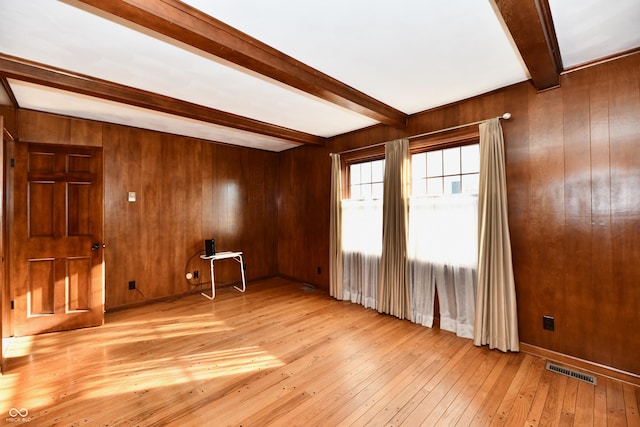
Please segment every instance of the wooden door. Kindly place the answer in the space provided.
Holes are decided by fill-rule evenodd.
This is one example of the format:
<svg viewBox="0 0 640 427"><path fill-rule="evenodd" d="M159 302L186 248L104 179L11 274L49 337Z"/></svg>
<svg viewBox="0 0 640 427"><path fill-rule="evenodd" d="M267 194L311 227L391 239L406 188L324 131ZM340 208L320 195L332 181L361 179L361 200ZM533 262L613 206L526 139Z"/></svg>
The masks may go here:
<svg viewBox="0 0 640 427"><path fill-rule="evenodd" d="M103 252L102 248L103 212L103 169L102 148L93 147L22 143L15 143L14 189L14 213L11 237L11 288L14 304L13 319L14 335L27 335L101 325L104 319Z"/></svg>

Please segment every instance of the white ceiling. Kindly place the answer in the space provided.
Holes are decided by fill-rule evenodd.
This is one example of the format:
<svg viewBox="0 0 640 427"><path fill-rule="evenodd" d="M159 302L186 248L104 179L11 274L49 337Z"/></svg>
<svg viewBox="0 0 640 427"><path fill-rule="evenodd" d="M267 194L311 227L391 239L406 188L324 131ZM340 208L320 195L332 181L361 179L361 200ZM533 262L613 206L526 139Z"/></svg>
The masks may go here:
<svg viewBox="0 0 640 427"><path fill-rule="evenodd" d="M308 0L304 1L288 0L189 0L185 2L290 56L408 115L529 79L528 71L490 0ZM379 123L374 120L227 63L208 54L87 6L75 0L0 0L0 53L159 94L322 137L330 137ZM9 78L9 84L20 107L156 130L232 144L280 152L299 144L287 140L232 129L30 83ZM640 0L549 0L564 67L574 66L640 46Z"/></svg>
<svg viewBox="0 0 640 427"><path fill-rule="evenodd" d="M549 4L554 21L555 30L561 52L564 68L570 68L591 62L595 60L631 50L640 47L640 0L618 0L614 1L594 0L549 0Z"/></svg>

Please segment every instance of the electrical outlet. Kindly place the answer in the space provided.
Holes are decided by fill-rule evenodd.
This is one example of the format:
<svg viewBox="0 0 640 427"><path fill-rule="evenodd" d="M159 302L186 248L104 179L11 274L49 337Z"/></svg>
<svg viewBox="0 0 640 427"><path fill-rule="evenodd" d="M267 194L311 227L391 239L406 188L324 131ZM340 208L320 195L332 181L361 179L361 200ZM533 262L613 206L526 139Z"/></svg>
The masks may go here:
<svg viewBox="0 0 640 427"><path fill-rule="evenodd" d="M136 284L135 280L133 281L129 281L128 284L128 289L131 290L135 290L136 288Z"/></svg>
<svg viewBox="0 0 640 427"><path fill-rule="evenodd" d="M196 269L193 273L193 277L194 279L198 279L199 277L199 271L197 270Z"/></svg>
<svg viewBox="0 0 640 427"><path fill-rule="evenodd" d="M543 315L543 329L551 331L554 331L554 317L545 315L544 317Z"/></svg>

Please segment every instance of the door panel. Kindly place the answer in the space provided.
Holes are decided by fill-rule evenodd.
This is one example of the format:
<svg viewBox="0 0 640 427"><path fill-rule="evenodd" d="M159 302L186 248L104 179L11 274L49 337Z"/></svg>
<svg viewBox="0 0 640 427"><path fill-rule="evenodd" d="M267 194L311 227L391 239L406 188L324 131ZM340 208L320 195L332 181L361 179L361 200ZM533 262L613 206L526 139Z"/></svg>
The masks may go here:
<svg viewBox="0 0 640 427"><path fill-rule="evenodd" d="M54 313L55 261L55 259L36 259L28 261L28 297L27 302L29 315L50 315Z"/></svg>
<svg viewBox="0 0 640 427"><path fill-rule="evenodd" d="M104 300L102 234L103 221L102 148L90 147L16 143L15 166L14 226L12 232L12 291L15 302L14 319L14 335L25 335L99 325L103 323Z"/></svg>

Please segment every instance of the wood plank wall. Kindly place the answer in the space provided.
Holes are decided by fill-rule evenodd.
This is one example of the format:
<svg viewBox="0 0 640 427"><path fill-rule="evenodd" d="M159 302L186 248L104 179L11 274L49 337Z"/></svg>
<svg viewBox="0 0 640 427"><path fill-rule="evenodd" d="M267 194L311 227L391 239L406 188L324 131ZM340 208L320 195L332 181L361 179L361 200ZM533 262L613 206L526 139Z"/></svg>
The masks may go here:
<svg viewBox="0 0 640 427"><path fill-rule="evenodd" d="M281 155L281 186L289 190L280 192L280 235L279 246L280 273L328 288L328 276L315 276L315 264L328 270L328 223L330 172L329 153L488 118L511 112L514 118L503 123L505 138L509 212L515 275L517 285L520 339L525 343L640 375L640 265L640 53L563 75L560 88L538 93L526 82L458 103L412 116L407 131L378 126L334 138L326 149L297 148ZM542 315L555 316L555 333L542 329ZM309 195L317 191L322 195L310 202Z"/></svg>
<svg viewBox="0 0 640 427"><path fill-rule="evenodd" d="M330 159L325 148L309 146L285 151L279 154L278 243L278 270L281 275L328 288L329 267L328 262L328 244L329 212L327 204L330 194L330 186L326 172L330 167Z"/></svg>
<svg viewBox="0 0 640 427"><path fill-rule="evenodd" d="M277 153L210 143L200 140L127 127L70 118L24 110L18 112L18 143L35 142L102 146L104 151L105 172L105 267L106 309L140 303L144 300L178 295L198 289L185 279L186 263L192 255L204 248L204 239L215 238L217 250L243 250L247 280L277 275L277 231L274 226L277 210L275 202L278 188ZM240 270L235 262L223 262L216 266L216 281L219 285L240 280ZM201 282L210 280L208 263L196 259L188 267L200 270ZM129 191L136 191L137 201L132 203L126 200ZM133 280L140 292L128 290L128 282Z"/></svg>

